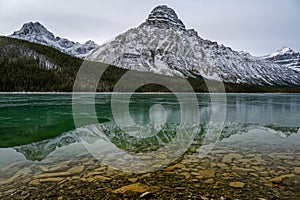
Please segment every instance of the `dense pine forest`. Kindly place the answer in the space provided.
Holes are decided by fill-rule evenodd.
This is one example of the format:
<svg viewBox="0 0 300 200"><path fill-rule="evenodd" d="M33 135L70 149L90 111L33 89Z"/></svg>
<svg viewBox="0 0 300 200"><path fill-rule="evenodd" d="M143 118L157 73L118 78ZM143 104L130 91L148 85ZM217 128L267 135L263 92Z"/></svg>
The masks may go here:
<svg viewBox="0 0 300 200"><path fill-rule="evenodd" d="M78 71L82 63L86 61L60 52L53 48L17 39L6 37L0 37L0 92L72 92L74 83ZM283 88L267 86L263 86L225 83L226 92L300 92L300 87L287 87ZM112 66L109 66L102 75L97 87L97 91L102 92L102 91L109 92L113 91L117 82L128 70ZM163 82L168 82L179 87L177 91L186 92L182 78L178 77L165 76L144 72L135 72L135 81L141 80L146 76L150 76L153 80L158 79ZM196 78L189 78L187 79L192 86L195 92L208 92L206 82L200 77ZM166 92L170 91L166 87L156 84L147 84L137 89L138 92ZM122 92L131 91L133 83L130 82L123 85L118 91ZM216 82L210 81L210 85L217 85L212 88L213 92L221 91ZM94 91L87 85L82 84L82 88L77 88L77 90L88 91ZM106 64L90 62L94 67L105 68Z"/></svg>

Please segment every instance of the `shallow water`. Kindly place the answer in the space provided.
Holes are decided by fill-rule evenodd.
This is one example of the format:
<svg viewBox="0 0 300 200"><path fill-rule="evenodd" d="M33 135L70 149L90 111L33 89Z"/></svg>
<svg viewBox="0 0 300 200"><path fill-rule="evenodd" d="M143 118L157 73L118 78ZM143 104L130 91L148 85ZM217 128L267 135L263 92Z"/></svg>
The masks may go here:
<svg viewBox="0 0 300 200"><path fill-rule="evenodd" d="M126 96L120 94L112 97L119 107L115 112L111 108L112 94L96 94L95 103L92 95L74 95L73 104L80 105L78 110L72 110L72 94L0 94L0 194L5 198L12 194L18 196L46 197L54 190L57 196L70 196L89 180L92 184L86 192L81 192L77 197L86 197L96 192L103 197L139 197L139 193L132 192L124 194L114 190L126 185L139 183L152 193L152 198L163 198L165 194L174 195L173 198L201 198L207 197L215 199L254 198L295 199L299 198L300 138L299 128L300 116L300 94L227 94L225 99L221 94L197 94L197 113L194 106L187 106L181 111L180 103L174 94L134 94L128 103L130 122L126 113ZM213 113L220 115L226 105L226 117L224 123L211 123ZM39 194L38 188L51 184L51 188L44 194ZM14 188L30 184L32 188L24 188L18 191ZM94 177L97 173L102 175L101 181ZM196 104L188 99L185 105ZM94 108L96 112L94 117L90 111ZM76 182L74 189L67 189ZM58 188L63 188L64 193L58 192ZM180 94L182 99L189 94ZM81 120L74 123L73 117ZM107 190L98 190L94 188L106 188ZM177 189L173 188L172 184L178 185ZM161 189L153 190L153 185Z"/></svg>

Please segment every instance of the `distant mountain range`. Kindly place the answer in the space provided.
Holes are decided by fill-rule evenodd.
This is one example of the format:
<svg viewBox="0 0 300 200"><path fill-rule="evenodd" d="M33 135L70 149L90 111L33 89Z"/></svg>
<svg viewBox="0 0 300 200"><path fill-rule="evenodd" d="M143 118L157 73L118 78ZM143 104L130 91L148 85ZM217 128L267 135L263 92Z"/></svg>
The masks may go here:
<svg viewBox="0 0 300 200"><path fill-rule="evenodd" d="M238 52L212 41L202 39L195 30L186 28L182 21L178 17L174 10L164 5L153 9L144 23L135 28L130 29L124 33L117 36L109 42L99 45L92 41L88 41L83 44L55 36L42 25L38 22L31 22L24 24L22 28L8 37L16 38L52 47L64 53L77 57L92 61L97 61L113 65L125 69L149 72L170 76L178 76L186 78L203 78L214 81L222 81L228 83L283 87L299 87L300 83L299 53L296 53L290 49L285 48L275 53L261 57L255 57L245 52Z"/></svg>
<svg viewBox="0 0 300 200"><path fill-rule="evenodd" d="M78 42L74 42L64 38L56 37L55 37L53 33L49 31L42 25L38 22L28 22L30 23L25 23L20 30L16 31L12 34L9 37L21 39L32 42L48 46L55 48L60 51L80 58L84 58L91 54L96 47L98 47L98 45L94 42L90 40L84 43L85 44L81 44Z"/></svg>
<svg viewBox="0 0 300 200"><path fill-rule="evenodd" d="M273 53L262 57L263 58L267 60L272 61L278 64L285 66L289 68L300 72L300 53L298 52L296 52L289 48L285 47Z"/></svg>
<svg viewBox="0 0 300 200"><path fill-rule="evenodd" d="M83 61L82 59L63 53L54 48L15 38L0 36L0 92L72 92L77 73ZM228 83L224 82L226 92L247 92L251 93L264 92L300 92L300 87L288 87L282 86L278 87ZM129 70L123 68L117 67L110 65L104 72L97 87L97 92L113 92L116 82ZM151 76L156 80L160 80L172 85L178 85L184 78L177 76L167 76L156 74L149 72L140 72L136 71L134 73L136 80L141 80L146 76ZM206 84L214 85L215 81L204 81L202 77L198 76L197 78L187 78L195 92L208 92ZM151 84L139 88L136 92L169 92L169 90L159 85ZM79 90L89 92L94 90L87 81L86 84L82 84ZM122 85L122 92L132 91L132 82L127 84ZM85 61L100 69L108 66L99 62L93 62ZM210 92L220 92L217 86L216 88L211 88ZM182 87L177 89L180 92L186 92L186 88Z"/></svg>

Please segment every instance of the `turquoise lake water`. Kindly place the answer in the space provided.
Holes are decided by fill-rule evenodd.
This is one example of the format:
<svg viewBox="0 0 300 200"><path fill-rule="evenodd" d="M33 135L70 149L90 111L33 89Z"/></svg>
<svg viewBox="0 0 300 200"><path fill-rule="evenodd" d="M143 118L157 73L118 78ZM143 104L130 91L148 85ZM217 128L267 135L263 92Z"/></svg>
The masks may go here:
<svg viewBox="0 0 300 200"><path fill-rule="evenodd" d="M27 159L32 160L41 160L45 158L58 147L70 145L81 140L76 135L76 129L80 128L74 124L73 116L81 118L83 122L82 126L89 126L91 116L88 111L77 114L72 109L72 94L0 94L0 145L2 152L8 149L16 149L20 154L24 154ZM298 133L300 118L300 94L228 94L225 96L214 94L214 98L217 99L216 104L222 103L222 106L226 106L226 115L222 132L219 136L220 141L230 137L236 134L246 133L256 128L261 128L270 133L270 140L263 135L260 140L258 136L254 137L257 141L266 140L265 142L283 143L287 146L294 144L300 144L299 139L287 139L291 137L299 138ZM111 105L112 94L96 94L94 100L91 95L82 94L73 98L81 98L80 103L90 106L95 109L98 124L105 124L108 128L106 135L115 145L124 150L137 151L142 150L146 151L150 149L154 150L171 141L177 135L175 130L183 116L177 96L173 94L134 94L128 103L130 116L139 127L144 126L151 123L151 117L148 112L152 105L160 105L150 113L155 121L159 122L165 120L160 130L143 138L136 139L134 135L129 136L120 129L116 128L117 124L113 115ZM197 94L197 106L199 110L198 115L199 120L197 132L193 137L193 144L201 144L208 128L207 125L211 118L211 113L212 103L210 94ZM126 100L123 94L114 96L115 102L122 104ZM31 146L42 146L40 151L30 152ZM3 152L1 162L5 164L6 156ZM118 111L117 115L122 119L123 111ZM131 131L137 127L125 127ZM179 94L184 97L189 94ZM274 140L273 134L277 135Z"/></svg>

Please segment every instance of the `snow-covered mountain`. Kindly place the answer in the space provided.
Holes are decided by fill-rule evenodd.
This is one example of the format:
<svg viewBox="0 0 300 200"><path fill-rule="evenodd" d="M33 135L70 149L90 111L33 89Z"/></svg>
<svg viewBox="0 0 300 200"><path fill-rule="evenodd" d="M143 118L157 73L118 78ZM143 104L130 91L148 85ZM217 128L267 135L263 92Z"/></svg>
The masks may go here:
<svg viewBox="0 0 300 200"><path fill-rule="evenodd" d="M285 66L279 65L271 61L249 55L251 54L234 51L230 48L208 40L202 39L194 29L186 29L184 24L177 16L174 10L164 5L153 9L144 23L117 36L113 40L98 47L87 59L93 60L115 65L124 68L146 71L167 75L177 75L187 77L201 76L208 79L217 80L219 76L224 82L266 85L300 85L300 73Z"/></svg>
<svg viewBox="0 0 300 200"><path fill-rule="evenodd" d="M8 37L11 37L25 40L52 47L60 51L77 57L84 58L91 54L98 46L97 44L90 40L82 44L77 42L74 42L64 38L56 37L55 36L52 32L48 31L45 27L38 22L32 23L34 22L28 22L30 23L25 23L19 31L16 31Z"/></svg>
<svg viewBox="0 0 300 200"><path fill-rule="evenodd" d="M264 56L263 58L267 60L273 61L278 64L285 66L289 68L300 72L300 53L298 52L296 52L289 48L285 47L271 54Z"/></svg>

